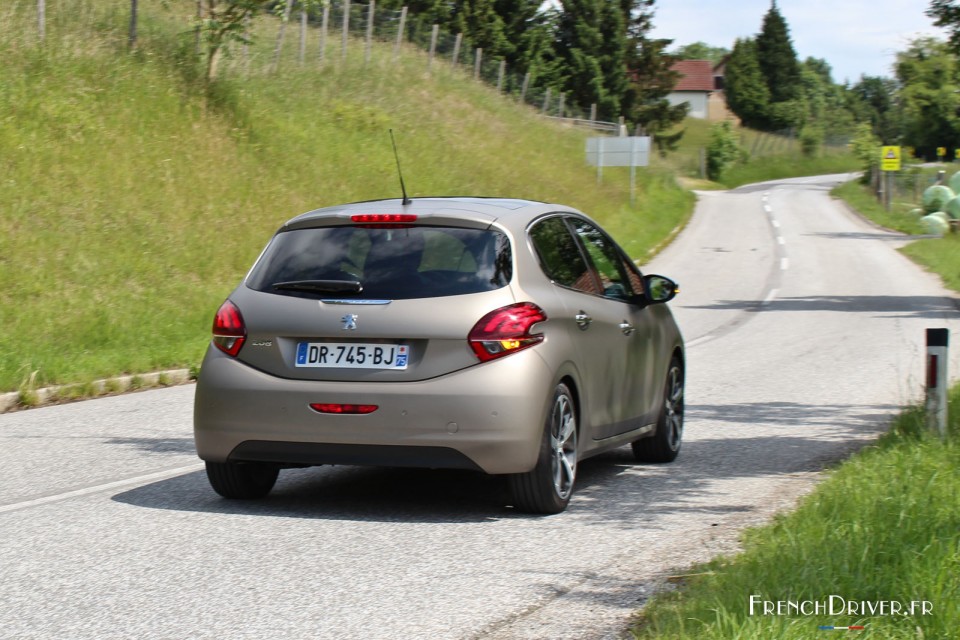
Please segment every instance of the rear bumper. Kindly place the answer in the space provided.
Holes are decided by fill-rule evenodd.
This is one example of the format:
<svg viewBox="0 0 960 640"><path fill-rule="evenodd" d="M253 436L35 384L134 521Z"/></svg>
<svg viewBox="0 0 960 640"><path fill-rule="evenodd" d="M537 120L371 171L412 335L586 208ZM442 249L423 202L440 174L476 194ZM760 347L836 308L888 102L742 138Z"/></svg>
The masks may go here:
<svg viewBox="0 0 960 640"><path fill-rule="evenodd" d="M554 385L553 374L533 349L429 380L414 382L322 382L281 379L264 373L212 349L207 354L197 386L194 410L195 440L199 457L209 461L266 461L287 464L357 464L478 469L491 474L528 472L536 464L546 415ZM378 404L378 410L368 415L322 415L309 408L310 403Z"/></svg>

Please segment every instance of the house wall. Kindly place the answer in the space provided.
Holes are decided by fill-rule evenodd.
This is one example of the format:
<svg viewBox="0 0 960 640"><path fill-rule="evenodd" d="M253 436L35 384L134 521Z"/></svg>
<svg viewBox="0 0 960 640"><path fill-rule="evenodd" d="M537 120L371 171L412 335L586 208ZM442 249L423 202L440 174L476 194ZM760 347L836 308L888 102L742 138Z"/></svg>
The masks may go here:
<svg viewBox="0 0 960 640"><path fill-rule="evenodd" d="M685 103L689 103L690 107L688 117L703 119L707 119L709 114L708 105L708 93L687 91L688 92L673 92L667 95L667 99L671 105L677 105Z"/></svg>

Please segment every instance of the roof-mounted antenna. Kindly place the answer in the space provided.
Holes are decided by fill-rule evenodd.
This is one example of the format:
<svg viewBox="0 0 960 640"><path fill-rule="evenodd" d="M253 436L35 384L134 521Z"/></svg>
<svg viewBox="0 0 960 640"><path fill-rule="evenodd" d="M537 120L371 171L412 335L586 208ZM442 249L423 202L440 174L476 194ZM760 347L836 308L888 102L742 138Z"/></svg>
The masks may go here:
<svg viewBox="0 0 960 640"><path fill-rule="evenodd" d="M401 169L399 157L395 140L393 130L389 129L392 144L397 166L400 184L403 198L402 201L402 205L405 206L413 203L407 195Z"/></svg>

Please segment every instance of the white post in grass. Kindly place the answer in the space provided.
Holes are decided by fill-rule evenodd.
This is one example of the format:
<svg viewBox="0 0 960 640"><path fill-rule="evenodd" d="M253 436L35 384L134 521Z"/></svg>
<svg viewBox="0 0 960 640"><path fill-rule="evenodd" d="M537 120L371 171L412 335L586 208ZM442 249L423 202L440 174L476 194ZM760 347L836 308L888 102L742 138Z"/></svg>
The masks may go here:
<svg viewBox="0 0 960 640"><path fill-rule="evenodd" d="M949 333L947 328L926 329L927 359L926 404L927 424L929 428L937 430L942 439L946 437L947 413L947 391L948 381L947 370Z"/></svg>
<svg viewBox="0 0 960 640"><path fill-rule="evenodd" d="M506 61L502 59L499 65L497 85L497 91L502 92L504 80L506 68Z"/></svg>

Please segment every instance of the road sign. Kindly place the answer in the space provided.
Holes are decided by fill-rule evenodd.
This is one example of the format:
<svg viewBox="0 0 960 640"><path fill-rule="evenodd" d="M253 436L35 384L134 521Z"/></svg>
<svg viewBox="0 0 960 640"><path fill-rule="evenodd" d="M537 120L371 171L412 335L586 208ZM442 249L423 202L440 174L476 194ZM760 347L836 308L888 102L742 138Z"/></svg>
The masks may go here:
<svg viewBox="0 0 960 640"><path fill-rule="evenodd" d="M938 147L937 150L937 154L938 158L944 158L946 155L946 151L947 151L945 147Z"/></svg>
<svg viewBox="0 0 960 640"><path fill-rule="evenodd" d="M901 168L901 148L898 146L883 146L881 156L881 171L899 171Z"/></svg>
<svg viewBox="0 0 960 640"><path fill-rule="evenodd" d="M588 138L586 142L586 155L587 161L591 166L606 167L617 167L648 166L651 146L651 138L644 136L639 137L596 137Z"/></svg>

